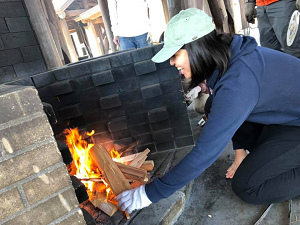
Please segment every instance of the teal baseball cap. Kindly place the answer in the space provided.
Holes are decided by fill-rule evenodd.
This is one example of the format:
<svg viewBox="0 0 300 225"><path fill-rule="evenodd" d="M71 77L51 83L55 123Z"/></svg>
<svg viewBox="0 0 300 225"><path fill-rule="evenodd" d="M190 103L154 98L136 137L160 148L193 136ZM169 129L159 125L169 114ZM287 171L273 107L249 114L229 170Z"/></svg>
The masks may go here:
<svg viewBox="0 0 300 225"><path fill-rule="evenodd" d="M196 8L190 8L181 11L170 20L166 28L164 35L164 45L162 49L152 58L152 61L156 63L160 63L165 61L169 59L184 45L200 38L212 32L215 28L212 18L202 11Z"/></svg>

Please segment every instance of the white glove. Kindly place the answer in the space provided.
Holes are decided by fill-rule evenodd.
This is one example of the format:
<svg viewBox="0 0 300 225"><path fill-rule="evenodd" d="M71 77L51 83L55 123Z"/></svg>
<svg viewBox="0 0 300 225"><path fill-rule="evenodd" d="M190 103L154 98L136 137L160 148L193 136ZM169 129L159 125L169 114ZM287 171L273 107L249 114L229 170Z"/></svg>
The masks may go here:
<svg viewBox="0 0 300 225"><path fill-rule="evenodd" d="M198 97L199 92L201 92L201 87L199 86L197 86L195 87L189 91L186 95L186 100L188 100L192 101L196 98Z"/></svg>
<svg viewBox="0 0 300 225"><path fill-rule="evenodd" d="M141 209L148 206L152 203L148 198L145 191L145 185L141 185L141 186L134 189L129 190L125 191L118 195L117 199L116 199L121 210L124 211L126 210L129 213L137 209Z"/></svg>

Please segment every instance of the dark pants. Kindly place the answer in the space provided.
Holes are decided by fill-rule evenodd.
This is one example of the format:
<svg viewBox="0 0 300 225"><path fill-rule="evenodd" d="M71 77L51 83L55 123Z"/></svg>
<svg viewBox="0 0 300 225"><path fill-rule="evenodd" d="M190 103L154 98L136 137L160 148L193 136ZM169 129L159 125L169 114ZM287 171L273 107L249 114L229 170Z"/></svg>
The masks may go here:
<svg viewBox="0 0 300 225"><path fill-rule="evenodd" d="M237 146L235 147L246 149L250 152L240 165L235 174L232 181L232 189L240 198L246 202L253 204L268 204L287 200L300 195L300 127L285 126L279 125L264 125L245 121L237 131L232 139ZM205 106L205 112L208 117L212 103L212 97L209 97Z"/></svg>
<svg viewBox="0 0 300 225"><path fill-rule="evenodd" d="M287 46L287 31L291 17L295 9L295 0L281 0L266 6L258 6L257 11L258 27L260 35L260 42L261 46L281 51L294 56L300 58L300 49L299 51L300 43L300 31L297 32L294 42L291 46Z"/></svg>
<svg viewBox="0 0 300 225"><path fill-rule="evenodd" d="M300 195L300 127L285 126L279 125L264 125L247 122L240 127L235 136L237 142L245 149L249 150L250 154L245 158L237 170L232 181L232 187L234 192L243 200L252 204L267 204L287 200Z"/></svg>

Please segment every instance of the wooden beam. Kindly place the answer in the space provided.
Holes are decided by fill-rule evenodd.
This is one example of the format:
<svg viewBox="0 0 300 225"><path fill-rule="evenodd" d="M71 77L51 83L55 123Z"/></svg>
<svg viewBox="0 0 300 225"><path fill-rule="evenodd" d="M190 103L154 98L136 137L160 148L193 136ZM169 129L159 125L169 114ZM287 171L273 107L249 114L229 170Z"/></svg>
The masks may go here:
<svg viewBox="0 0 300 225"><path fill-rule="evenodd" d="M53 38L55 42L57 49L58 52L60 56L60 61L61 59L62 64L66 64L65 63L63 55L62 50L59 39L57 31L55 25L50 21L49 20L49 25L51 32L53 36Z"/></svg>
<svg viewBox="0 0 300 225"><path fill-rule="evenodd" d="M76 32L79 40L80 44L84 43L85 35L83 32L85 31L83 30L82 30L80 26L77 22L73 21L75 29Z"/></svg>
<svg viewBox="0 0 300 225"><path fill-rule="evenodd" d="M98 39L98 37L96 32L95 23L94 25L92 21L90 21L86 24L88 24L87 29L87 36L89 44L93 57L97 57L103 55L103 50L100 45Z"/></svg>
<svg viewBox="0 0 300 225"><path fill-rule="evenodd" d="M229 33L228 18L228 16L226 10L225 5L223 0L209 0L208 2L213 19L216 27L216 30L220 32Z"/></svg>
<svg viewBox="0 0 300 225"><path fill-rule="evenodd" d="M101 49L102 55L106 54L105 50L104 45L103 37L101 27L98 23L97 25L94 21L96 20L93 20L94 25L97 37L99 37L100 42L99 44Z"/></svg>
<svg viewBox="0 0 300 225"><path fill-rule="evenodd" d="M109 15L109 11L108 7L107 0L98 0L98 2L102 16L104 24L107 37L109 44L110 49L113 53L114 52L116 51L116 47L114 43L113 42L113 34L111 30L111 23Z"/></svg>
<svg viewBox="0 0 300 225"><path fill-rule="evenodd" d="M70 17L68 18L78 16L84 12L88 10L86 9L80 9L76 10L67 10L65 11L66 15L66 17Z"/></svg>
<svg viewBox="0 0 300 225"><path fill-rule="evenodd" d="M163 9L166 23L168 23L170 19L169 15L168 8L167 0L161 0L162 2Z"/></svg>
<svg viewBox="0 0 300 225"><path fill-rule="evenodd" d="M45 6L48 14L49 20L53 25L54 26L49 28L51 28L51 31L55 29L56 31L60 46L61 49L57 49L60 50L60 52L64 51L68 58L70 59L71 57L68 47L60 26L58 18L51 0L45 0ZM63 64L65 64L65 62L63 59Z"/></svg>
<svg viewBox="0 0 300 225"><path fill-rule="evenodd" d="M78 56L75 49L71 36L69 30L67 23L65 19L59 19L61 29L64 37L66 41L67 46L70 53L70 61L73 62L77 62L78 60Z"/></svg>
<svg viewBox="0 0 300 225"><path fill-rule="evenodd" d="M179 13L182 8L181 7L181 0L167 0L168 9L169 19L170 19L175 15Z"/></svg>
<svg viewBox="0 0 300 225"><path fill-rule="evenodd" d="M241 0L239 4L240 6L241 19L242 23L242 29L246 29L247 27L247 23L245 15L245 0ZM244 35L250 35L248 34L244 33L246 34Z"/></svg>
<svg viewBox="0 0 300 225"><path fill-rule="evenodd" d="M82 20L92 20L96 18L101 16L100 8L99 5L98 5L94 6L95 7L89 9L82 13L78 16L75 19L74 17L75 22L78 22Z"/></svg>
<svg viewBox="0 0 300 225"><path fill-rule="evenodd" d="M102 24L103 22L103 21L102 17L97 17L97 18L90 20L85 20L85 19L81 21L84 23L89 23L87 22L91 21L95 24Z"/></svg>
<svg viewBox="0 0 300 225"><path fill-rule="evenodd" d="M99 169L102 173L113 192L116 196L123 192L123 191L131 189L131 187L129 183L124 176L116 164L111 158L109 154L105 148L103 146L99 145L94 145L90 150L90 152L91 156Z"/></svg>
<svg viewBox="0 0 300 225"><path fill-rule="evenodd" d="M74 2L74 0L66 0L68 1L64 1L66 2L58 8L55 9L57 14L59 14L65 11L68 7L68 6Z"/></svg>
<svg viewBox="0 0 300 225"><path fill-rule="evenodd" d="M51 33L51 31L45 16L40 0L24 0L32 25L39 41L40 45L46 64L47 68L49 69L62 66L63 64L61 60L60 61L60 56L56 47L55 42Z"/></svg>

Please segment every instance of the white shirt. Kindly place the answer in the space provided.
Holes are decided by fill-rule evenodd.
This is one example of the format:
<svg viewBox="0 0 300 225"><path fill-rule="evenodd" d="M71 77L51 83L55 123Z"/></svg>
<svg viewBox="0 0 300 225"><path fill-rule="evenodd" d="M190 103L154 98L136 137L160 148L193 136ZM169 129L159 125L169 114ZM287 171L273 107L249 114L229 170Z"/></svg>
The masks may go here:
<svg viewBox="0 0 300 225"><path fill-rule="evenodd" d="M112 29L114 36L129 37L138 36L143 34L149 32L149 27L148 6L146 0L108 0L108 5L110 16L111 21Z"/></svg>

